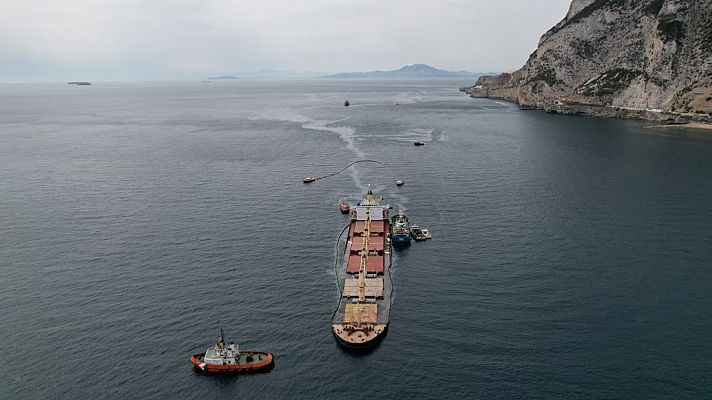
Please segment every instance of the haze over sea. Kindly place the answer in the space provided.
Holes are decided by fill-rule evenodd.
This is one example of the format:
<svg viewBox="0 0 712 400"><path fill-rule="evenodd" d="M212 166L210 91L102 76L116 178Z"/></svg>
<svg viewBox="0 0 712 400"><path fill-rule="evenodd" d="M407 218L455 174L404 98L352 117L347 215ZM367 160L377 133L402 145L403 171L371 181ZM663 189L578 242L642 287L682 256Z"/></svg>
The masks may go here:
<svg viewBox="0 0 712 400"><path fill-rule="evenodd" d="M712 178L712 142L689 139L676 130L646 129L643 122L560 116L521 110L511 104L463 96L453 81L345 81L237 82L201 83L96 83L88 88L55 84L2 84L0 88L0 345L4 353L0 382L0 399L193 398L404 398L563 399L580 398L671 399L712 397ZM328 327L338 295L333 270L336 237L348 221L338 210L339 200L360 200L369 184L393 206L404 205L412 221L431 230L435 238L395 253L393 269L396 292L388 336L373 352L357 355L341 350ZM277 366L268 374L208 377L195 372L187 359L216 341L220 326L243 347L274 352ZM375 164L359 164L346 173L305 186L302 177L325 175L363 157L387 162L392 173Z"/></svg>

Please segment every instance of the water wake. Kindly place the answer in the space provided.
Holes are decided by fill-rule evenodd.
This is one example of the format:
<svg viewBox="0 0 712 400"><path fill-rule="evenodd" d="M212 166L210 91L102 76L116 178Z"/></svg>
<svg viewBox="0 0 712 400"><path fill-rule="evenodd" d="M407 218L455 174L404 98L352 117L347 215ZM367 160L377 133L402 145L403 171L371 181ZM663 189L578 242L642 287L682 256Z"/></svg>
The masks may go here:
<svg viewBox="0 0 712 400"><path fill-rule="evenodd" d="M332 121L318 120L300 115L285 113L281 113L277 115L261 114L248 118L251 120L266 120L299 123L302 129L324 132L329 132L337 134L346 144L348 149L356 155L360 159L365 159L366 155L357 147L355 139L355 128L347 125L335 126L335 124L342 122L349 118L344 118ZM366 190L367 186L362 183L358 170L350 169L349 173L357 187L362 191Z"/></svg>

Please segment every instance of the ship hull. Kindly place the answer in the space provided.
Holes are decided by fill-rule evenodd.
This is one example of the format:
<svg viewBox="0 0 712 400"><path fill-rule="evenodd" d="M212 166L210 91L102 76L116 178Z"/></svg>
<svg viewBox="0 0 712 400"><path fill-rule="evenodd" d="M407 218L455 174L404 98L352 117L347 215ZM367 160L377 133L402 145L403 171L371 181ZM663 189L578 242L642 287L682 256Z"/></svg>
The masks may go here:
<svg viewBox="0 0 712 400"><path fill-rule="evenodd" d="M388 325L386 325L382 333L378 334L373 338L369 340L364 342L356 343L344 339L338 334L336 330L332 327L332 333L338 344L344 348L348 350L357 351L363 351L371 349L380 344L387 334L388 330Z"/></svg>
<svg viewBox="0 0 712 400"><path fill-rule="evenodd" d="M271 370L274 365L274 358L271 353L256 351L246 351L241 354L247 354L256 356L264 359L254 363L226 365L214 364L207 364L203 362L204 353L197 353L192 356L190 360L196 369L209 373L241 373L264 372Z"/></svg>
<svg viewBox="0 0 712 400"><path fill-rule="evenodd" d="M411 240L412 240L410 236L402 235L393 235L391 238L391 243L394 245L406 245L411 244Z"/></svg>
<svg viewBox="0 0 712 400"><path fill-rule="evenodd" d="M391 265L391 225L388 217L389 207L374 199L370 189L367 198L351 209L351 221L344 242L344 251L340 266L336 268L336 277L340 292L340 299L332 317L331 330L338 343L346 349L364 349L371 348L382 340L389 324L392 293L393 288L389 269Z"/></svg>

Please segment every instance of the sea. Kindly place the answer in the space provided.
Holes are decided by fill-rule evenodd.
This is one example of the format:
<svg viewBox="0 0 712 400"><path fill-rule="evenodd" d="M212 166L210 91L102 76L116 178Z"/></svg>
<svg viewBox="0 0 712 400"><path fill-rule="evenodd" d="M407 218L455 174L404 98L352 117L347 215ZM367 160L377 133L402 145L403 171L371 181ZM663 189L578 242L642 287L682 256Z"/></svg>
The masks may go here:
<svg viewBox="0 0 712 400"><path fill-rule="evenodd" d="M0 350L0 399L316 399L320 398L605 399L712 399L712 133L653 128L649 122L554 115L495 100L469 98L457 90L463 81L321 80L316 81L96 82L90 87L62 83L0 84ZM338 209L339 202L359 202L369 188L395 208L402 206L412 222L431 230L433 238L393 252L394 292L389 332L379 346L364 354L343 350L330 333L330 320L339 295L334 271L340 233L349 221ZM194 370L188 358L215 343L221 328L243 348L273 352L275 369L262 374L210 376ZM304 176L324 177L362 158L381 162L357 164L340 174L306 185Z"/></svg>

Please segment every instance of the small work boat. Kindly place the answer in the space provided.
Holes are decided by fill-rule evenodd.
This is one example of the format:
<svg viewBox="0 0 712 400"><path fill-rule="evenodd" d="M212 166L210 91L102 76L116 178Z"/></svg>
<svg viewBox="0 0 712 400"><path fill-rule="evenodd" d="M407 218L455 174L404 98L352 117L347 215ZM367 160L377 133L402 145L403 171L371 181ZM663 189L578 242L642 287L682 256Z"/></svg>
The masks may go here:
<svg viewBox="0 0 712 400"><path fill-rule="evenodd" d="M410 234L413 239L417 241L423 241L427 239L426 235L421 230L418 225L411 225L410 228Z"/></svg>
<svg viewBox="0 0 712 400"><path fill-rule="evenodd" d="M348 214L350 209L350 207L348 203L343 202L341 203L340 203L339 207L342 214Z"/></svg>
<svg viewBox="0 0 712 400"><path fill-rule="evenodd" d="M426 239L430 239L432 238L432 234L430 233L428 229L422 228L421 231L426 238Z"/></svg>
<svg viewBox="0 0 712 400"><path fill-rule="evenodd" d="M317 180L315 179L317 178L310 177L308 176L303 179L304 184L305 183L311 183Z"/></svg>
<svg viewBox="0 0 712 400"><path fill-rule="evenodd" d="M406 183L402 180L397 180L396 183L397 186L402 186Z"/></svg>
<svg viewBox="0 0 712 400"><path fill-rule="evenodd" d="M415 141L414 144L414 146L424 146L425 144L424 142L420 141Z"/></svg>
<svg viewBox="0 0 712 400"><path fill-rule="evenodd" d="M345 99L344 105L345 107L349 107L350 105L350 103L348 99L346 101Z"/></svg>
<svg viewBox="0 0 712 400"><path fill-rule="evenodd" d="M197 353L191 356L190 360L194 365L199 370L211 373L230 372L234 373L239 372L252 372L265 371L270 369L274 366L273 357L271 353L259 351L240 351L238 345L233 342L225 343L223 331L221 328L220 337L216 344L203 353Z"/></svg>

